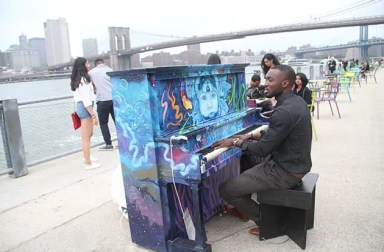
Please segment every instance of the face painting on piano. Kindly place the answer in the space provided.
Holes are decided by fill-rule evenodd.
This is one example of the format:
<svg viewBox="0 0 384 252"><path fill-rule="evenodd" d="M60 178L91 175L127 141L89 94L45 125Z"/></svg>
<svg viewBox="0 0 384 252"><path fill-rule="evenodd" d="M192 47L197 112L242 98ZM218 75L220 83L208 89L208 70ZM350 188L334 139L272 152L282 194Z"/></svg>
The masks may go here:
<svg viewBox="0 0 384 252"><path fill-rule="evenodd" d="M199 107L201 115L205 118L212 118L217 114L219 101L218 100L218 90L215 81L213 77L209 77L211 78L201 78L198 88L197 94L198 94Z"/></svg>

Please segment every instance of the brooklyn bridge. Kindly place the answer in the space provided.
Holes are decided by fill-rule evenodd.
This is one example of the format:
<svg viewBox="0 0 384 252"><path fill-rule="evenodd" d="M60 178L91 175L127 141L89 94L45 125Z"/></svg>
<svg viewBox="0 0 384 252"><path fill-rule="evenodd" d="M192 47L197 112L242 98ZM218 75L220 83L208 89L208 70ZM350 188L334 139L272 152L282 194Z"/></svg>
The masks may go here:
<svg viewBox="0 0 384 252"><path fill-rule="evenodd" d="M361 58L368 58L368 48L373 45L384 44L384 39L373 40L368 38L368 27L375 25L384 24L384 16L375 16L373 17L367 17L308 23L284 25L266 28L260 28L202 36L195 36L183 39L174 40L166 42L156 43L146 45L132 48L130 40L130 28L120 27L109 27L109 39L110 51L106 53L89 58L90 61L100 58L107 60L112 68L116 70L130 69L132 66L132 56L136 54L181 46L220 41L237 39L241 39L250 36L256 36L270 34L292 32L313 30L337 28L360 26L359 43L354 43L318 48L313 48L305 50L300 50L295 53L298 58L303 57L305 53L310 52L329 50L333 49L359 47ZM49 70L61 71L70 68L73 62L68 62L58 65L50 66Z"/></svg>

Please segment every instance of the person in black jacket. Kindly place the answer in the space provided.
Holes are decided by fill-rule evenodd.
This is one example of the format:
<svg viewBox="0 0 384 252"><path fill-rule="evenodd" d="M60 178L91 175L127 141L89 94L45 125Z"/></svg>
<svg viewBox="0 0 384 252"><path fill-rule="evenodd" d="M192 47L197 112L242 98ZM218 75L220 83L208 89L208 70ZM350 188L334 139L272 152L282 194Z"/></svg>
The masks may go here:
<svg viewBox="0 0 384 252"><path fill-rule="evenodd" d="M273 189L286 189L291 188L299 183L302 177L311 170L312 163L311 158L312 131L311 122L311 116L305 101L292 93L292 86L295 82L295 72L290 66L284 65L279 65L270 69L266 76L266 94L267 98L276 97L277 103L270 117L269 128L264 134L257 133L253 134L238 135L215 142L212 147L216 148L227 147L239 147L245 155L256 156L265 158L262 163L256 164L237 176L229 179L220 185L219 191L221 196L227 203L232 205L241 213L258 224L260 220L260 213L259 204L251 198L252 193ZM249 232L257 236L259 233L257 228L252 228Z"/></svg>
<svg viewBox="0 0 384 252"><path fill-rule="evenodd" d="M247 97L250 99L256 99L263 98L265 97L264 90L265 87L262 85L260 85L261 79L259 75L258 74L254 74L251 79L250 85L246 92Z"/></svg>
<svg viewBox="0 0 384 252"><path fill-rule="evenodd" d="M295 82L296 84L294 90L293 88L293 93L300 96L305 100L308 105L310 105L312 101L312 94L311 90L307 87L306 87L309 81L305 74L301 73L297 73Z"/></svg>
<svg viewBox="0 0 384 252"><path fill-rule="evenodd" d="M336 69L336 64L337 64L334 58L335 57L331 57L331 58L328 63L328 65L330 73L333 73Z"/></svg>

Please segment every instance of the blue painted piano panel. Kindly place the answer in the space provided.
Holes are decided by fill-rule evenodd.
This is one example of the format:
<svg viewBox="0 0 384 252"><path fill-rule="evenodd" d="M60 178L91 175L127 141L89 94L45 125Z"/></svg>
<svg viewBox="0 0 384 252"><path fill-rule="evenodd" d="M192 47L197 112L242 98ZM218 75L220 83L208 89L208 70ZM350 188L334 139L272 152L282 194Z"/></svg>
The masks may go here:
<svg viewBox="0 0 384 252"><path fill-rule="evenodd" d="M244 68L247 64L226 65L205 65L166 67L121 71L109 73L112 81L114 106L119 147L132 240L138 244L159 251L169 251L167 242L181 236L185 238L186 234L182 221L181 209L175 197L175 189L183 195L182 208L188 208L199 231L204 234L197 234L204 242L205 233L199 219L200 213L196 213L192 197L197 187L202 198L203 220L209 219L223 203L218 195L217 186L224 180L237 174L238 160L242 152L235 148L221 154L210 162L206 172L202 174L200 167L204 157L200 152L208 147L215 141L226 138L255 125L267 124L266 120L260 116L260 109L247 109L245 92L246 88ZM170 142L171 137L186 136L188 141Z"/></svg>

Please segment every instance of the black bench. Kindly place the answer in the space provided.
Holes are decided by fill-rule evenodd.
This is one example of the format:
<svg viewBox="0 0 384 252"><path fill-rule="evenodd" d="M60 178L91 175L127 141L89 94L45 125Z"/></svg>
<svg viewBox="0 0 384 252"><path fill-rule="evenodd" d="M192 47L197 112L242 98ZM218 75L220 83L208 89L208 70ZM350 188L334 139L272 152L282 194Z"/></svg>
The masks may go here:
<svg viewBox="0 0 384 252"><path fill-rule="evenodd" d="M298 245L304 250L306 246L306 240L307 230L313 228L314 224L315 196L316 182L319 175L315 173L308 173L302 178L302 183L292 189L272 190L259 192L257 195L257 199L260 204L260 218L259 229L260 233L259 238L261 240L268 239L283 235L287 235Z"/></svg>

